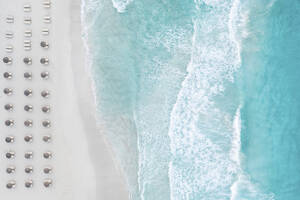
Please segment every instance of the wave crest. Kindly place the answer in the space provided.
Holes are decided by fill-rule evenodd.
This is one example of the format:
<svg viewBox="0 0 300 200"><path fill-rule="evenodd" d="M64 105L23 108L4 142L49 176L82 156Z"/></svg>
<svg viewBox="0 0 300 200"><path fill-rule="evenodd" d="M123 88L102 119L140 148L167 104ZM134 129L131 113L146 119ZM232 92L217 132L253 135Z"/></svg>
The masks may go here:
<svg viewBox="0 0 300 200"><path fill-rule="evenodd" d="M171 192L171 199L176 200L184 199L195 200L204 199L208 200L223 199L230 199L231 193L230 188L236 179L239 172L239 160L235 157L239 150L239 132L236 128L232 126L239 104L238 96L233 94L236 88L234 81L234 77L240 65L239 44L235 39L232 24L234 20L229 18L233 16L232 6L233 2L229 1L222 1L218 3L213 1L198 2L203 5L200 7L196 0L196 7L201 10L194 20L194 34L192 38L193 44L191 60L187 68L188 74L184 80L171 114L170 121L169 135L171 142L172 159L169 165L169 173ZM226 93L233 93L232 95L226 95ZM235 125L238 126L238 120Z"/></svg>
<svg viewBox="0 0 300 200"><path fill-rule="evenodd" d="M112 0L113 6L119 13L123 13L125 12L128 5L132 2L134 1L132 0Z"/></svg>

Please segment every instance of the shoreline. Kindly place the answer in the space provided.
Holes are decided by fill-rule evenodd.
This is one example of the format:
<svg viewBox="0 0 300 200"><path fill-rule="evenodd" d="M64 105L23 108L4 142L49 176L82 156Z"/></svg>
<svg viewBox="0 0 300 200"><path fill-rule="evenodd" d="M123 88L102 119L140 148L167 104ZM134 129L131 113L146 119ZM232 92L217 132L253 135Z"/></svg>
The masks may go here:
<svg viewBox="0 0 300 200"><path fill-rule="evenodd" d="M84 40L82 36L81 5L81 0L74 0L70 2L71 10L70 16L71 54L72 61L71 63L74 79L74 85L76 89L76 93L78 100L79 112L82 119L85 132L85 137L87 140L89 153L91 162L94 169L94 180L96 177L96 199L123 200L129 199L128 189L126 185L125 177L120 167L115 161L115 157L109 143L107 142L105 137L97 127L96 114L96 105L92 82L91 72L86 64L87 55L86 52L86 48L84 45Z"/></svg>

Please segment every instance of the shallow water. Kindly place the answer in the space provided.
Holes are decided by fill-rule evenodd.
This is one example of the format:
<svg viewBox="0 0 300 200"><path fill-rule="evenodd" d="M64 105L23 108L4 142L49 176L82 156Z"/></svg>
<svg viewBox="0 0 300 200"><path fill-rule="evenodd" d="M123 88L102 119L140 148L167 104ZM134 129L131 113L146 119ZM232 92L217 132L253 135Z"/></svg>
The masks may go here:
<svg viewBox="0 0 300 200"><path fill-rule="evenodd" d="M126 0L85 0L83 5L84 35L89 51L90 64L94 79L97 98L99 118L99 126L111 143L126 175L132 199L155 200L217 200L221 199L242 200L296 199L300 190L299 131L299 97L297 80L300 70L297 66L300 36L297 36L300 22L299 14L300 4L297 0L288 1L280 0L275 1L203 0L162 0L148 1Z"/></svg>

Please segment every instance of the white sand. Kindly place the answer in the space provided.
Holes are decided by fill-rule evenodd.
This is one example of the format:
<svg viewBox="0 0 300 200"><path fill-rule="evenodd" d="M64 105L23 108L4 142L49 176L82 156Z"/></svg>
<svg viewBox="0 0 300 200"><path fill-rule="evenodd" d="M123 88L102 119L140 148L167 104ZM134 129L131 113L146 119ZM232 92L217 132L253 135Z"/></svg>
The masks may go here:
<svg viewBox="0 0 300 200"><path fill-rule="evenodd" d="M0 132L5 133L1 135L0 151L3 155L8 149L16 152L16 158L10 162L2 155L0 161L0 193L1 199L13 200L17 199L70 200L124 200L129 198L124 178L120 170L114 161L112 152L107 142L96 127L95 113L96 109L91 87L91 81L85 65L85 54L81 36L80 13L80 0L52 0L52 8L48 10L43 8L40 1L28 0L10 1L0 0L0 7L8 9L0 11L1 25L0 35L1 59L8 55L14 59L13 66L7 66L2 63L1 74L6 71L12 72L15 77L11 80L5 80L1 77L0 83L1 87L0 104L2 110L5 103L9 102L15 104L15 110L10 113L2 112L0 128ZM23 51L23 33L26 28L33 30L32 45L32 50L28 52ZM7 134L15 135L17 141L13 144L4 144L3 139ZM5 171L6 165L14 164L17 168L15 175L7 175ZM40 112L39 107L46 104L51 105L53 109L49 115ZM53 140L52 144L46 144L41 141L42 136L49 133L53 135ZM53 165L53 174L45 176L42 172L42 168L46 165ZM43 180L48 177L53 179L53 186L50 190L43 187ZM12 190L6 190L5 185L8 180L16 180L17 184L16 188ZM22 138L27 133L34 135L34 142L30 144L25 144ZM16 122L15 126L11 128L5 127L2 123L8 118L13 118ZM8 86L14 88L14 95L8 97L2 93L3 88ZM23 111L24 103L30 103L35 107L34 111L29 114ZM29 161L25 160L23 155L26 150L34 151L34 158ZM49 161L42 158L42 153L48 150L53 151L53 158ZM47 67L41 66L38 60L42 57L48 57L51 64ZM43 40L49 41L51 49L44 51L38 44ZM33 66L26 66L21 62L25 56L30 56L33 60ZM52 122L52 126L49 130L41 126L41 121L48 118ZM5 44L12 44L15 48L14 52L10 55L4 52ZM33 165L35 170L32 175L26 175L23 168L27 165ZM13 40L6 39L3 35L7 29L16 33ZM42 98L39 93L44 89L51 91L51 97L46 100ZM34 187L30 189L24 188L24 182L27 178L34 180ZM44 81L38 75L45 70L49 71L51 79ZM32 5L32 13L23 13L23 4L28 2ZM15 24L7 24L3 19L8 15L15 15ZM32 98L24 97L23 92L25 88L31 88L34 92ZM52 18L52 25L44 25L42 17L49 14ZM31 16L33 21L32 25L23 25L23 16ZM31 119L35 122L32 128L25 128L23 122L27 119ZM32 81L24 80L23 75L26 70L33 73ZM42 36L40 30L44 27L50 27L50 36Z"/></svg>

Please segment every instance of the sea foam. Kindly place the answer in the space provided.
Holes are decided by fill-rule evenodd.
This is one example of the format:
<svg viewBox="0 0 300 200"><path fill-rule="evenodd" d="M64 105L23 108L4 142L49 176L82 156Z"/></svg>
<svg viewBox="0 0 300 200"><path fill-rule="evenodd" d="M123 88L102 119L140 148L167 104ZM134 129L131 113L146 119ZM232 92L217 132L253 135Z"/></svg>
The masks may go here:
<svg viewBox="0 0 300 200"><path fill-rule="evenodd" d="M113 5L116 10L120 13L121 13L125 12L127 7L133 0L112 0Z"/></svg>
<svg viewBox="0 0 300 200"><path fill-rule="evenodd" d="M234 76L240 65L240 55L238 44L234 39L234 32L232 26L234 14L237 11L231 8L234 3L230 1L207 1L203 2L196 2L196 6L199 10L199 15L194 18L194 34L192 38L193 47L190 62L187 68L188 73L183 83L170 117L170 122L169 135L171 142L172 159L169 165L169 173L171 189L171 199L176 200L186 199L193 200L204 199L208 200L219 199L229 199L231 195L230 187L234 182L239 172L239 123L239 99L234 94ZM233 93L230 97L226 93Z"/></svg>

